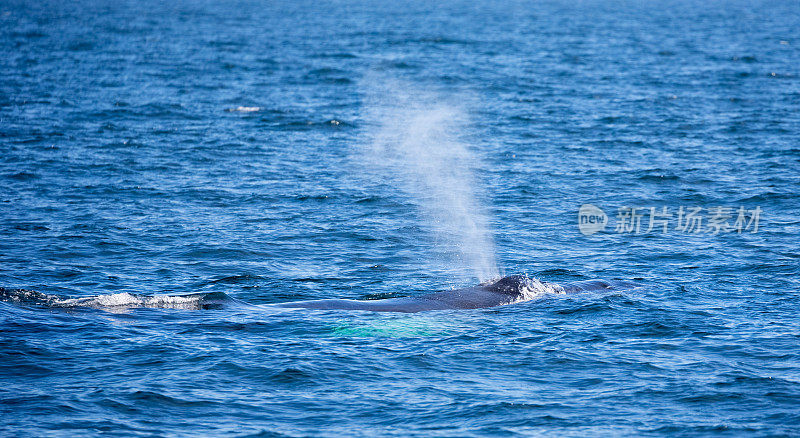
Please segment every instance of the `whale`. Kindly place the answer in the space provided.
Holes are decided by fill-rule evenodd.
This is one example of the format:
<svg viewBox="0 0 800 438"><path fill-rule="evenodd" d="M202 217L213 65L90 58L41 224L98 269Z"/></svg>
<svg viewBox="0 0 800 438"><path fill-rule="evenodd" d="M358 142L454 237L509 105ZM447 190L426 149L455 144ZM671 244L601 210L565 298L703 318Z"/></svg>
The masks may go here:
<svg viewBox="0 0 800 438"><path fill-rule="evenodd" d="M617 289L627 289L638 287L636 283L625 281L588 280L562 284L545 282L523 275L513 275L469 287L428 293L423 295L371 300L335 299L326 299L263 304L253 304L233 298L222 292L206 293L202 292L183 295L154 295L132 294L127 292L75 298L46 294L32 290L0 288L0 302L61 308L87 307L114 311L140 307L194 310L210 310L228 308L242 308L267 310L288 309L391 312L412 313L439 310L480 309L507 305L526 301L549 294L560 294Z"/></svg>
<svg viewBox="0 0 800 438"><path fill-rule="evenodd" d="M415 313L424 311L489 308L526 301L548 293L562 294L613 289L622 290L637 287L637 283L625 281L586 280L563 284L548 283L523 275L512 275L471 287L435 292L415 297L403 297L372 300L328 299L288 302L268 305L272 307L314 309L312 310L336 310Z"/></svg>

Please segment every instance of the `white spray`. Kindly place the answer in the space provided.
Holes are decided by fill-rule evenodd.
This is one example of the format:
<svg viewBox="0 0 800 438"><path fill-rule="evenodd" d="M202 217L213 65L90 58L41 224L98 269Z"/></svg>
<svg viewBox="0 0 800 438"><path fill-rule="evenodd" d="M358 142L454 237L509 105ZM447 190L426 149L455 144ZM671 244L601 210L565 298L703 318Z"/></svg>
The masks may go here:
<svg viewBox="0 0 800 438"><path fill-rule="evenodd" d="M439 242L451 246L462 268L469 267L481 282L499 277L495 254L494 244L485 212L476 195L472 170L477 161L465 143L459 140L468 124L465 111L439 94L419 91L406 84L384 78L367 80L366 122L374 126L369 151L377 168L382 169L382 176L396 182L416 200L429 220Z"/></svg>

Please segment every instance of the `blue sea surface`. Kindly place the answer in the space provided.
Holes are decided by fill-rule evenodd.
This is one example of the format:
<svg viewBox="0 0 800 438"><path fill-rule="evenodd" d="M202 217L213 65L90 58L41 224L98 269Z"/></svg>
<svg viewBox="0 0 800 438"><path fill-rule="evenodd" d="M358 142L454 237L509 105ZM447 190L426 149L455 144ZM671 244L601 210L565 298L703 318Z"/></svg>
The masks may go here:
<svg viewBox="0 0 800 438"><path fill-rule="evenodd" d="M385 1L51 1L0 1L0 288L0 417L0 436L607 436L800 435L800 7L796 1ZM417 295L483 282L487 274L523 274L558 284L589 279L636 280L641 288L546 295L495 308L402 314L269 308L272 303L325 298L374 299ZM577 211L590 203L607 214L607 227L593 235L582 234ZM677 221L694 208L701 208L695 229ZM666 228L648 221L666 208L670 216ZM714 233L714 212L730 216ZM629 219L641 214L638 232Z"/></svg>

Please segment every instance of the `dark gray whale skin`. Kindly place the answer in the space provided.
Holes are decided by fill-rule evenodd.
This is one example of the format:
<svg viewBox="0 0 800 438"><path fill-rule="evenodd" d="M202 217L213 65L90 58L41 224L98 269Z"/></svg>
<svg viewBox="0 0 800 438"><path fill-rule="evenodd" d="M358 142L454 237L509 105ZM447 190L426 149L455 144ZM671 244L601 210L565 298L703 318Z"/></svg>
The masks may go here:
<svg viewBox="0 0 800 438"><path fill-rule="evenodd" d="M46 294L30 290L0 288L0 301L13 303L51 307L131 308L136 307L199 309L245 308L255 309L298 308L325 310L355 310L385 312L402 312L409 313L436 310L473 309L493 307L527 300L536 297L535 293L531 295L529 286L534 287L548 286L553 292L574 292L613 289L626 289L639 286L631 282L592 280L564 284L540 283L525 276L512 275L493 282L466 288L431 293L417 297L406 297L363 301L359 300L333 299L291 302L275 304L252 304L230 297L223 293L200 293L167 297L188 299L184 302L159 301L157 296L133 295L134 301L120 304L108 304L97 300L103 296L72 298Z"/></svg>
<svg viewBox="0 0 800 438"><path fill-rule="evenodd" d="M273 307L313 309L318 310L357 310L383 312L399 312L410 313L435 310L468 309L488 308L518 302L525 299L524 291L532 280L525 275L511 275L489 284L485 284L459 289L437 292L415 297L407 297L371 300L328 299L292 302L268 305ZM639 285L631 282L619 281L588 280L560 285L551 283L543 283L555 287L556 291L568 293L609 289L629 289Z"/></svg>

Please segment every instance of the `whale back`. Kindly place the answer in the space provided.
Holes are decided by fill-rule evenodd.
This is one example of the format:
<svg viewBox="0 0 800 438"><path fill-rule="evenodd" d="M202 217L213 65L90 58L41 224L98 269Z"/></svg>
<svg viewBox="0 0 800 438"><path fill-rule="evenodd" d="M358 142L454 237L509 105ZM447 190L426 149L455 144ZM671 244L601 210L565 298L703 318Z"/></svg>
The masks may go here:
<svg viewBox="0 0 800 438"><path fill-rule="evenodd" d="M523 289L529 285L530 279L524 275L510 275L502 278L494 282L484 286L486 290L496 293L500 293L510 295L517 295L521 294Z"/></svg>

